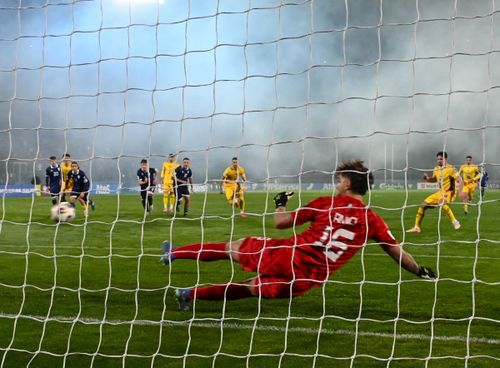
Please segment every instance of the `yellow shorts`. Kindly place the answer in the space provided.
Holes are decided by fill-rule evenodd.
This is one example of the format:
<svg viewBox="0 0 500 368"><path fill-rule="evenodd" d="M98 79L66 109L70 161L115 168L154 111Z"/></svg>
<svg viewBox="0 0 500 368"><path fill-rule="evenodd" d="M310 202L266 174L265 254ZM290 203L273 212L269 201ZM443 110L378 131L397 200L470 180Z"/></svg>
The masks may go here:
<svg viewBox="0 0 500 368"><path fill-rule="evenodd" d="M477 183L473 182L468 184L467 184L463 186L462 192L468 194L469 198L472 198L474 192L477 187Z"/></svg>
<svg viewBox="0 0 500 368"><path fill-rule="evenodd" d="M429 205L437 206L438 205L445 203L449 203L454 200L456 196L455 191L438 191L425 198L424 202Z"/></svg>
<svg viewBox="0 0 500 368"><path fill-rule="evenodd" d="M171 183L164 183L163 186L163 194L166 195L173 194L174 192L174 187L173 182L169 182Z"/></svg>
<svg viewBox="0 0 500 368"><path fill-rule="evenodd" d="M235 201L235 199L243 198L244 194L244 186L240 187L240 185L224 185L226 198L229 204L233 204Z"/></svg>
<svg viewBox="0 0 500 368"><path fill-rule="evenodd" d="M65 191L69 192L73 191L74 182L67 183L69 184L67 186L65 181L63 181L62 184L61 188L61 192L65 192Z"/></svg>

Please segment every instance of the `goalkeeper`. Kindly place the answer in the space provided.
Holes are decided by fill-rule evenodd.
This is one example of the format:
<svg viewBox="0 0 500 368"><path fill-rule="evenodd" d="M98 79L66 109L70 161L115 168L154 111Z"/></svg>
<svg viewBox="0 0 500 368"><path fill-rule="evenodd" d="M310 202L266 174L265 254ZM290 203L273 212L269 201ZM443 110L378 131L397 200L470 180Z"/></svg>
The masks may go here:
<svg viewBox="0 0 500 368"><path fill-rule="evenodd" d="M378 242L387 254L404 269L422 278L433 279L437 277L432 270L418 265L410 254L405 252L393 236L385 222L363 203L363 196L368 190L373 178L361 160L354 160L340 164L337 168L336 196L320 197L293 212L286 212L287 201L294 193L282 192L274 197L276 208L274 219L275 227L282 229L291 228L309 222L311 226L302 233L281 239L250 237L231 242L192 244L176 248L166 241L163 245L162 263L168 264L179 259L188 259L204 261L233 260L240 263L244 270L253 271L259 274L252 279L235 283L231 282L212 286L176 290L176 296L181 310L189 310L191 301L196 299L211 300L230 300L260 296L264 298L285 298L302 295L312 288L321 286L328 280L329 276L346 263L365 245L368 239Z"/></svg>

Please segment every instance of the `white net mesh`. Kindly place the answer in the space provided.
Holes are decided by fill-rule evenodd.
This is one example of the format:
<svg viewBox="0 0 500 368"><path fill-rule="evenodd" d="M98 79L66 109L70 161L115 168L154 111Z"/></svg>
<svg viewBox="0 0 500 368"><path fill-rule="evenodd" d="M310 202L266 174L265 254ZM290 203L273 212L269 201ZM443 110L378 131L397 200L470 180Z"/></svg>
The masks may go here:
<svg viewBox="0 0 500 368"><path fill-rule="evenodd" d="M492 367L500 365L498 349L499 299L497 212L499 137L498 9L496 0L460 1L246 0L1 0L0 7L0 191L2 195L0 226L0 367L29 366L199 366ZM333 195L333 173L340 160L362 158L375 174L375 186L366 202L381 215L418 262L435 268L441 276L436 283L423 282L395 265L375 246L368 246L324 286L296 299L227 301L196 301L191 312L179 312L172 291L179 287L205 286L252 277L233 262L178 262L166 268L158 263L161 242L166 239L177 245L232 240L251 235L285 237L303 229L283 233L272 228L272 195L284 189L295 190L294 209L319 195ZM437 152L446 150L457 169L468 154L490 174L484 198L476 192L466 217L460 203L450 206L463 226L457 233L442 210L427 211L420 236L404 233L413 224L417 207L429 192L417 190L423 172L431 173ZM190 158L196 185L188 218L162 212L162 194L155 195L151 216L141 207L136 175L142 157L159 171L170 152ZM77 203L77 219L69 224L55 224L49 220L50 199L40 196L49 155L60 157L68 151L91 180L96 209L87 219ZM221 174L236 155L248 173L247 211L250 216L243 221L217 192Z"/></svg>

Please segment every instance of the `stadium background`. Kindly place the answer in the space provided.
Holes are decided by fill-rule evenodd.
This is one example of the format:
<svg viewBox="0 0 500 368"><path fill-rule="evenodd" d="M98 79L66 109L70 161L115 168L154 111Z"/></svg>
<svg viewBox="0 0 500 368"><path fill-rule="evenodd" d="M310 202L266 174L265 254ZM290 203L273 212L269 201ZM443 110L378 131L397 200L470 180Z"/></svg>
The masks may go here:
<svg viewBox="0 0 500 368"><path fill-rule="evenodd" d="M498 106L500 78L497 49L498 17L492 1L395 2L333 1L286 1L264 0L248 2L216 1L70 1L6 0L1 3L0 60L0 183L29 183L35 174L42 177L49 156L70 152L95 183L132 185L139 160L146 156L157 169L171 151L191 158L198 183L218 178L232 156L238 155L254 182L275 181L331 182L320 173L332 172L339 160L359 156L369 164L380 182L390 178L402 182L406 174L411 181L433 167L435 152L446 148L454 165L462 163L466 154L471 154L477 163L486 163L492 182L499 181L500 110Z"/></svg>

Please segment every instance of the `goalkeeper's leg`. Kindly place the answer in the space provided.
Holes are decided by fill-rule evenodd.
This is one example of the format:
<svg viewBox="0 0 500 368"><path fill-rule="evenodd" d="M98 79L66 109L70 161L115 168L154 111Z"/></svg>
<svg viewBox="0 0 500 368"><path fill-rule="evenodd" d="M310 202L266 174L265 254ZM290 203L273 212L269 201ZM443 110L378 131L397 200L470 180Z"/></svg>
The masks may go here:
<svg viewBox="0 0 500 368"><path fill-rule="evenodd" d="M167 241L162 244L163 254L161 260L162 263L167 265L170 262L179 259L185 259L198 260L207 262L219 260L230 259L232 258L234 261L239 262L240 255L239 254L239 250L246 238L245 238L234 241L225 242L195 243L179 247L175 247Z"/></svg>
<svg viewBox="0 0 500 368"><path fill-rule="evenodd" d="M226 242L202 243L197 243L183 246L176 248L170 245L167 241L163 246L164 253L163 258L164 264L166 259L170 259L172 261L176 259L189 259L209 262L218 260L229 259L230 257L228 253L228 247Z"/></svg>
<svg viewBox="0 0 500 368"><path fill-rule="evenodd" d="M191 309L191 303L193 299L212 300L235 300L255 296L252 292L252 286L248 283L245 282L241 283L233 283L221 284L208 287L195 288L177 289L175 293L179 306L179 310L188 311Z"/></svg>
<svg viewBox="0 0 500 368"><path fill-rule="evenodd" d="M196 299L209 300L234 300L256 296L255 291L256 288L248 282L234 283L224 283L207 287L203 287L187 289L184 296L187 297L188 301Z"/></svg>
<svg viewBox="0 0 500 368"><path fill-rule="evenodd" d="M264 298L286 298L298 296L303 294L310 290L313 286L321 286L322 282L316 281L295 280L283 277L276 277L260 275L249 280L238 283L224 283L207 287L180 289L176 290L176 296L181 310L189 310L191 302L196 299L205 300L236 300L244 298L255 297L260 296Z"/></svg>

